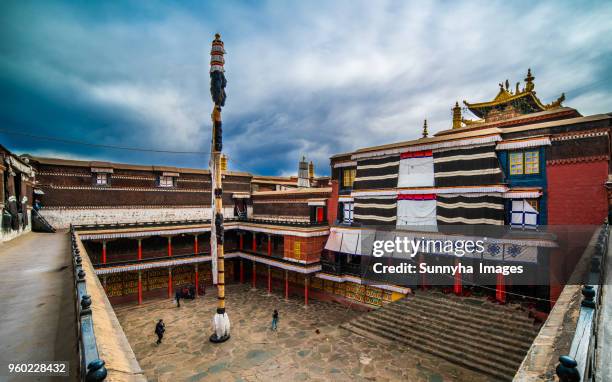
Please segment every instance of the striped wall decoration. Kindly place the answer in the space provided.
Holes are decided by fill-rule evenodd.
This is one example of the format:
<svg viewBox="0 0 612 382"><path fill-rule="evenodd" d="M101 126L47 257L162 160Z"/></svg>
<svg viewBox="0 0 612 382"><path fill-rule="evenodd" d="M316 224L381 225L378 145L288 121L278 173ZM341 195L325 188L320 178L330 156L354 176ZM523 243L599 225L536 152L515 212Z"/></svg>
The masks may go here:
<svg viewBox="0 0 612 382"><path fill-rule="evenodd" d="M372 197L368 198L355 198L354 209L354 222L364 225L395 225L396 221L396 210L397 208L396 197Z"/></svg>
<svg viewBox="0 0 612 382"><path fill-rule="evenodd" d="M398 173L399 171L400 155L394 155L386 157L373 159L360 160L357 164L356 175L353 190L366 189L391 188L397 187Z"/></svg>
<svg viewBox="0 0 612 382"><path fill-rule="evenodd" d="M437 222L439 225L460 224L504 225L504 201L501 194L481 194L478 196L469 196L453 194L438 194L436 207L437 211Z"/></svg>
<svg viewBox="0 0 612 382"><path fill-rule="evenodd" d="M435 182L437 187L476 186L498 184L502 182L503 178L503 174L495 150L495 145L487 145L468 149L460 148L434 152L434 166Z"/></svg>

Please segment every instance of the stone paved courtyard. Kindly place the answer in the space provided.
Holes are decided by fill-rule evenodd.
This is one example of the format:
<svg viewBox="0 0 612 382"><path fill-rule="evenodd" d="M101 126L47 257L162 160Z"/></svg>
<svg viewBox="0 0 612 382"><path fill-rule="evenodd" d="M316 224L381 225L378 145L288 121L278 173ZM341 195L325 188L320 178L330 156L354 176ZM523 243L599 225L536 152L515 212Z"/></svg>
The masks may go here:
<svg viewBox="0 0 612 382"><path fill-rule="evenodd" d="M265 290L251 291L246 285L229 285L227 293L228 313L232 323L232 339L220 345L210 343L208 338L212 331L212 318L215 308L214 288L209 289L206 297L182 303L180 309L169 299L152 300L141 305L116 305L115 310L142 368L150 381L332 381L487 381L486 377L425 354L412 351L405 347L380 344L341 329L338 325L361 314L338 304L311 300L308 307L304 308L302 299L294 298L287 301L279 295L268 296ZM154 327L158 318L163 318L166 324L166 334L162 345L155 345ZM280 312L279 330L275 333L269 330L273 308Z"/></svg>

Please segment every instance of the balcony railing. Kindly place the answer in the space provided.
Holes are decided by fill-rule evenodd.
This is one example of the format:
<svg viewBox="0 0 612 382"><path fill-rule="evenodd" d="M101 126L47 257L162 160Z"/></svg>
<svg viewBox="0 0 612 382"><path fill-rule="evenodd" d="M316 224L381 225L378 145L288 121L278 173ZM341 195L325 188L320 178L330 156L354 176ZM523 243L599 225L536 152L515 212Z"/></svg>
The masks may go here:
<svg viewBox="0 0 612 382"><path fill-rule="evenodd" d="M107 376L107 370L105 367L105 362L99 358L99 356L95 334L91 306L92 302L90 296L87 292L86 281L86 274L82 266L82 260L74 231L74 227L70 226L71 238L71 252L73 261L73 265L75 300L77 317L75 318L77 323L79 342L78 344L80 361L80 381L103 381ZM94 274L88 277L96 277Z"/></svg>
<svg viewBox="0 0 612 382"><path fill-rule="evenodd" d="M556 374L562 382L577 381L594 381L597 373L595 365L598 337L598 313L601 309L602 299L601 289L605 281L606 258L608 253L609 237L609 225L605 224L599 233L594 253L591 259L591 269L588 276L588 284L585 284L582 290L583 299L581 305L575 332L571 345L569 354L559 357L559 364L556 368Z"/></svg>

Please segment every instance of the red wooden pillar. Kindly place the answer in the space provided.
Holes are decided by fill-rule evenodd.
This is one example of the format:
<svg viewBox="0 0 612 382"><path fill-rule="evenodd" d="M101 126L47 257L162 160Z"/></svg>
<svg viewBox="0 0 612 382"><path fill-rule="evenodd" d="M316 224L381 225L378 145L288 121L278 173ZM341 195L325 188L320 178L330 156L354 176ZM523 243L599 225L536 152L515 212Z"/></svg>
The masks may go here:
<svg viewBox="0 0 612 382"><path fill-rule="evenodd" d="M243 259L240 259L240 282L241 284L244 283L244 268ZM242 236L241 237L242 239Z"/></svg>
<svg viewBox="0 0 612 382"><path fill-rule="evenodd" d="M308 275L305 275L304 282L304 302L305 306L308 306L308 284L309 280Z"/></svg>
<svg viewBox="0 0 612 382"><path fill-rule="evenodd" d="M496 300L501 303L505 303L506 301L505 282L505 278L503 274L498 272L497 276L496 295Z"/></svg>
<svg viewBox="0 0 612 382"><path fill-rule="evenodd" d="M142 260L142 239L138 239L138 259L139 261Z"/></svg>
<svg viewBox="0 0 612 382"><path fill-rule="evenodd" d="M194 273L195 291L195 295L198 296L199 296L199 278L198 265L196 262L194 269Z"/></svg>
<svg viewBox="0 0 612 382"><path fill-rule="evenodd" d="M252 288L255 289L256 287L256 265L255 261L253 261L252 270Z"/></svg>
<svg viewBox="0 0 612 382"><path fill-rule="evenodd" d="M172 251L171 236L169 236L168 239L168 256L171 257L172 255Z"/></svg>
<svg viewBox="0 0 612 382"><path fill-rule="evenodd" d="M194 254L197 254L199 252L198 243L198 235L194 235Z"/></svg>
<svg viewBox="0 0 612 382"><path fill-rule="evenodd" d="M103 241L102 244L102 263L105 264L106 264L107 260L107 252L106 241Z"/></svg>
<svg viewBox="0 0 612 382"><path fill-rule="evenodd" d="M268 294L271 294L271 268L269 264L268 267Z"/></svg>
<svg viewBox="0 0 612 382"><path fill-rule="evenodd" d="M239 247L240 251L244 250L244 235L245 234L241 233L239 235Z"/></svg>
<svg viewBox="0 0 612 382"><path fill-rule="evenodd" d="M455 276L454 285L454 292L457 296L462 294L462 279L461 274L460 272L456 272ZM460 262L458 258L456 259L455 260L455 265L457 266Z"/></svg>
<svg viewBox="0 0 612 382"><path fill-rule="evenodd" d="M142 304L143 299L142 290L142 278L141 271L138 271L138 304Z"/></svg>
<svg viewBox="0 0 612 382"><path fill-rule="evenodd" d="M254 233L253 231L252 244L252 251L255 252L257 248L256 235L255 231Z"/></svg>
<svg viewBox="0 0 612 382"><path fill-rule="evenodd" d="M171 298L172 296L172 269L170 268L168 268L168 298Z"/></svg>
<svg viewBox="0 0 612 382"><path fill-rule="evenodd" d="M289 295L289 289L288 276L288 272L286 269L285 274L285 299L288 299Z"/></svg>
<svg viewBox="0 0 612 382"><path fill-rule="evenodd" d="M268 256L271 256L272 249L271 242L271 236L269 233L267 236L268 239L267 244L267 252Z"/></svg>

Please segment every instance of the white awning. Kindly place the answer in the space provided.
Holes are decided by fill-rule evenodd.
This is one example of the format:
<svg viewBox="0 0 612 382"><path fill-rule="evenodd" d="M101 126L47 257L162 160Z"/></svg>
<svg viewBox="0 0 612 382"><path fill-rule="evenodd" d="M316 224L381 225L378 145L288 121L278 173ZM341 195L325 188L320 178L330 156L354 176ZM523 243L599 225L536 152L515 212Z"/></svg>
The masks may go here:
<svg viewBox="0 0 612 382"><path fill-rule="evenodd" d="M238 193L236 192L232 194L232 198L237 199L248 199L250 198L250 194L245 192L243 193Z"/></svg>
<svg viewBox="0 0 612 382"><path fill-rule="evenodd" d="M325 249L336 252L357 255L361 255L361 230L341 230L331 229L328 240L325 246Z"/></svg>
<svg viewBox="0 0 612 382"><path fill-rule="evenodd" d="M549 137L541 137L528 138L528 139L523 138L519 139L502 141L497 144L496 150L510 150L522 148L538 147L541 146L552 145Z"/></svg>
<svg viewBox="0 0 612 382"><path fill-rule="evenodd" d="M342 239L342 234L335 231L331 231L326 244L325 249L336 252L339 252L340 250L341 243Z"/></svg>

